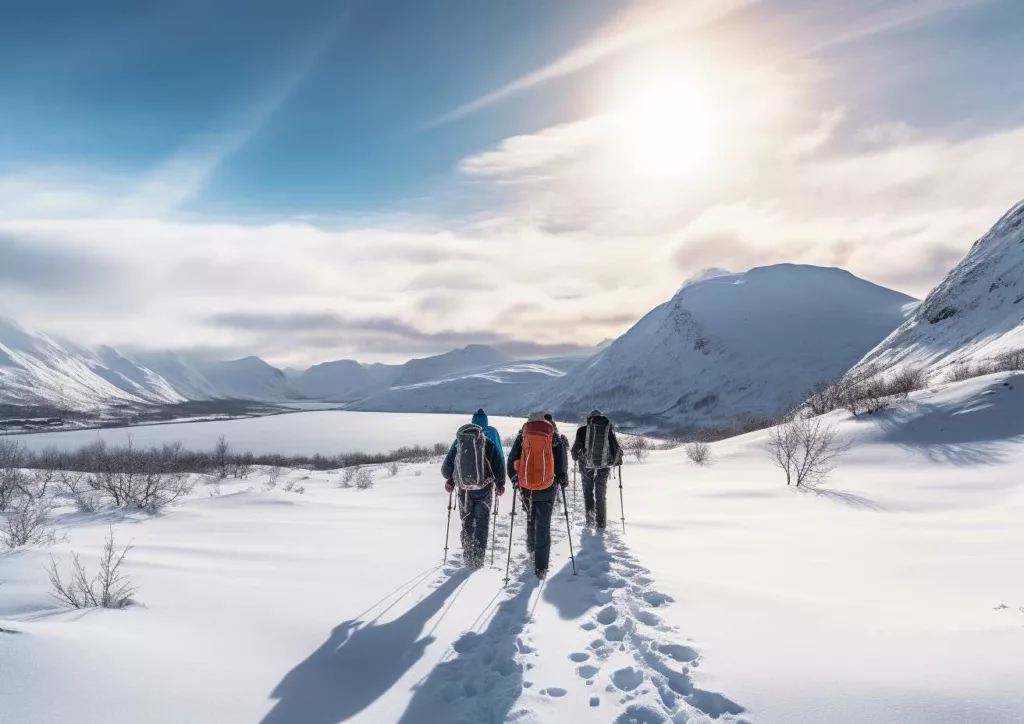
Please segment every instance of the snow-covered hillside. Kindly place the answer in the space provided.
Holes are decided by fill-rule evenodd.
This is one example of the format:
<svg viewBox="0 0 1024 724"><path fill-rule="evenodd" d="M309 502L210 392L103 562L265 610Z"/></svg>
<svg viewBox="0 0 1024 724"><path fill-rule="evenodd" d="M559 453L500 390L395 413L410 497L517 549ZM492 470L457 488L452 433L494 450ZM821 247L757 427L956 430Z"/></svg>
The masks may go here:
<svg viewBox="0 0 1024 724"><path fill-rule="evenodd" d="M357 410L392 412L435 412L470 413L481 406L493 413L508 413L522 407L524 399L529 399L565 374L564 370L578 364L578 360L553 360L545 362L515 362L460 373L423 383L391 387L369 396L350 407Z"/></svg>
<svg viewBox="0 0 1024 724"><path fill-rule="evenodd" d="M270 365L258 357L250 356L238 360L197 363L193 365L212 385L223 398L272 402L279 402L301 398L300 394L295 390L282 371Z"/></svg>
<svg viewBox="0 0 1024 724"><path fill-rule="evenodd" d="M719 272L686 284L670 301L656 308L603 352L568 375L543 396L564 416L580 415L595 407L617 415L664 426L681 427L721 424L743 417L773 417L785 412L816 384L842 374L901 323L914 299L868 282L840 269L780 264L733 275Z"/></svg>
<svg viewBox="0 0 1024 724"><path fill-rule="evenodd" d="M927 370L934 378L958 362L987 362L1007 350L1024 349L1024 201L1014 207L975 243L967 255L928 296L908 320L865 357L860 367L873 366L889 372L908 366Z"/></svg>
<svg viewBox="0 0 1024 724"><path fill-rule="evenodd" d="M315 365L301 372L293 371L289 376L294 388L305 397L319 400L346 401L352 397L359 398L366 390L375 386L376 382L374 374L363 365L353 360L338 360Z"/></svg>
<svg viewBox="0 0 1024 724"><path fill-rule="evenodd" d="M184 401L184 397L156 373L122 356L115 350L106 347L91 351L43 335L31 334L10 320L0 318L0 404L25 405L51 405L62 408L89 410L117 404L171 403Z"/></svg>
<svg viewBox="0 0 1024 724"><path fill-rule="evenodd" d="M403 722L409 724L505 722L839 724L1015 724L1024 720L1024 526L1024 374L992 376L912 394L908 404L868 418L837 412L826 418L853 447L818 495L789 489L764 452L765 431L714 444L710 467L694 467L681 450L654 452L644 465L629 459L623 470L626 525L599 536L580 528L580 496L568 491L577 574L573 574L564 518L554 518L551 577L540 584L526 565L522 515L514 520L511 583L502 588L511 496L501 498L495 564L468 575L455 552L442 566L446 501L435 463L403 465L395 477L380 469L371 490L342 489L338 473L289 472L270 490L265 473L196 490L189 499L160 516L57 513L68 540L0 557L0 720L12 722L102 724ZM122 611L59 612L48 596L45 568L51 554L67 569L73 550L93 570L111 520L122 543L134 542L126 562L141 604ZM622 513L613 487L608 510L616 523Z"/></svg>

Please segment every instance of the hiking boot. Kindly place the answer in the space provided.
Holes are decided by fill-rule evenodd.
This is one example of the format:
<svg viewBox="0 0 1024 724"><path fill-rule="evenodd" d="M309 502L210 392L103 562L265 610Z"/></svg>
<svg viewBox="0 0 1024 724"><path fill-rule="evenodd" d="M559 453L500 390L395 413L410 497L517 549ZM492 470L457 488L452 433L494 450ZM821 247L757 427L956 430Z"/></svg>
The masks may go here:
<svg viewBox="0 0 1024 724"><path fill-rule="evenodd" d="M548 573L546 569L535 569L535 574L538 579L542 581L546 579Z"/></svg>

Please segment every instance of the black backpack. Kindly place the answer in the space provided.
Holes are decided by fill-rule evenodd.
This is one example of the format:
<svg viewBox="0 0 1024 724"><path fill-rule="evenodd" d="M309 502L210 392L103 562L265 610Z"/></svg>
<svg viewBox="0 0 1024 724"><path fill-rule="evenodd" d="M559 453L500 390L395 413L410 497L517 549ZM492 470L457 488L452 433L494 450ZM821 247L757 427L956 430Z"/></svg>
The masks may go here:
<svg viewBox="0 0 1024 724"><path fill-rule="evenodd" d="M611 438L612 424L606 416L596 416L588 419L586 429L586 442L581 461L584 468L598 470L611 467L613 463L611 445Z"/></svg>
<svg viewBox="0 0 1024 724"><path fill-rule="evenodd" d="M491 481L488 473L488 465L486 457L486 436L482 428L473 424L467 424L458 429L456 436L456 451L454 471L454 480L460 489L467 490L478 490L486 487Z"/></svg>

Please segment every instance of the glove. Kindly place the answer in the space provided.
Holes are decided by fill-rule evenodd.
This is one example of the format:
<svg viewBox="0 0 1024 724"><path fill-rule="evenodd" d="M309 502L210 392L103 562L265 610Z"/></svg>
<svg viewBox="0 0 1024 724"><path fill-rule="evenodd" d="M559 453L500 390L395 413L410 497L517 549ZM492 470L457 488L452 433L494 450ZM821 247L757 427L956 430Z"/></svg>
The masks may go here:
<svg viewBox="0 0 1024 724"><path fill-rule="evenodd" d="M497 487L496 490L496 495L499 497L503 496L505 492L505 488L503 487Z"/></svg>
<svg viewBox="0 0 1024 724"><path fill-rule="evenodd" d="M453 492L455 486L453 481L450 480L445 482L445 491L449 493Z"/></svg>

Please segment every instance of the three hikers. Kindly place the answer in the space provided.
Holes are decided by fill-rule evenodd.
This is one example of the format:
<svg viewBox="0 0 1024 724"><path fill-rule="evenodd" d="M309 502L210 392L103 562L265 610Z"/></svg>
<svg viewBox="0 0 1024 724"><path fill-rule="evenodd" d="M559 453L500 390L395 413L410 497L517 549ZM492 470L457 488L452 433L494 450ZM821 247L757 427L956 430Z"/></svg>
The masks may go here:
<svg viewBox="0 0 1024 724"><path fill-rule="evenodd" d="M588 416L586 424L578 429L571 452L573 460L580 466L586 515L587 526L595 526L599 530L605 529L607 521L607 506L606 502L607 484L611 468L622 463L622 451L611 423L599 410L593 410Z"/></svg>
<svg viewBox="0 0 1024 724"><path fill-rule="evenodd" d="M452 493L457 488L462 527L462 542L466 564L477 569L483 565L492 500L504 493L506 474L516 487L512 495L521 494L523 510L527 517L527 548L532 555L535 574L542 579L547 576L550 561L551 519L560 487L564 499L564 490L568 483L568 460L570 452L567 438L559 433L552 414L533 413L516 436L506 464L499 434L489 423L486 413L480 408L468 424L460 427L442 466L446 492ZM579 428L570 453L581 469L587 525L603 531L607 523L607 484L611 468L622 463L622 451L611 423L598 409L589 414L585 425Z"/></svg>
<svg viewBox="0 0 1024 724"><path fill-rule="evenodd" d="M541 413L531 415L518 434L509 453L507 468L510 480L517 485L525 501L527 516L527 548L533 555L534 571L539 578L546 578L549 566L551 539L550 533L551 519L558 487L564 488L568 483L568 456L562 437L558 434L554 422Z"/></svg>
<svg viewBox="0 0 1024 724"><path fill-rule="evenodd" d="M479 410L471 423L460 427L442 466L446 492L451 493L458 487L458 502L462 524L461 539L466 565L475 568L483 567L487 543L492 497L504 495L506 477L503 453L497 431L488 425L487 417L483 410Z"/></svg>

